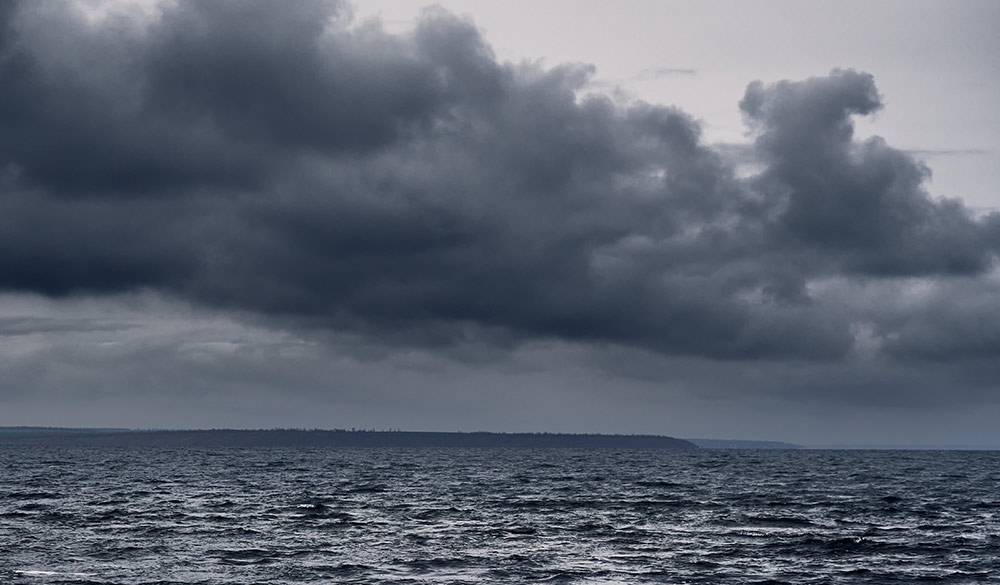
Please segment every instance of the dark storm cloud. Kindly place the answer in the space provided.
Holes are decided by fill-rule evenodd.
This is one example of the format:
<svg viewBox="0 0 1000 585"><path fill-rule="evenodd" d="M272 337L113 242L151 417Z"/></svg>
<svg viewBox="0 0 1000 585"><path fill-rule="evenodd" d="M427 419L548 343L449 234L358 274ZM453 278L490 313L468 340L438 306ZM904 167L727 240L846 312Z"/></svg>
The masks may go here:
<svg viewBox="0 0 1000 585"><path fill-rule="evenodd" d="M0 288L56 295L154 289L195 303L256 314L288 327L354 331L390 343L445 346L477 340L505 346L531 337L638 346L655 352L725 358L836 358L852 350L856 320L873 320L872 331L896 345L921 332L921 316L886 321L814 295L809 283L825 279L971 278L990 270L1000 238L997 215L978 220L958 201L932 200L921 186L929 172L918 161L878 139L856 142L851 118L878 110L882 103L870 75L847 70L799 82L752 83L740 105L756 137L754 156L765 168L751 179L739 178L727 153L702 143L698 124L680 110L640 103L625 107L582 92L593 69L571 64L548 69L499 63L472 24L442 11L429 11L411 36L391 36L372 24L352 26L343 5L326 2L180 2L146 28L119 18L89 25L67 5L32 3L0 11L0 24L10 22L0 44Z"/></svg>
<svg viewBox="0 0 1000 585"><path fill-rule="evenodd" d="M891 331L887 340L886 349L891 355L912 361L944 362L960 357L981 362L991 374L986 379L990 385L994 385L1000 372L996 357L1000 352L1000 283L994 280L979 282L960 282L934 290L911 304L906 302L903 307L888 314L885 320Z"/></svg>
<svg viewBox="0 0 1000 585"><path fill-rule="evenodd" d="M219 2L186 4L167 12L147 38L145 71L148 108L153 116L161 115L191 124L205 123L228 139L263 145L268 149L311 150L327 153L345 152L362 153L396 142L413 127L429 123L449 105L449 80L442 78L443 69L372 27L326 33L327 26L338 27L339 4L312 0L285 6L268 3ZM420 45L423 50L433 52L440 49Z"/></svg>
<svg viewBox="0 0 1000 585"><path fill-rule="evenodd" d="M852 71L836 71L826 78L815 78L800 82L783 82L767 87L757 81L749 86L740 106L751 126L759 132L755 144L764 155L767 167L758 179L758 188L779 195L783 206L774 234L788 243L814 250L836 263L839 269L861 274L902 276L981 273L991 266L996 255L990 227L975 220L971 211L957 200L932 201L920 185L929 175L929 170L907 154L888 146L877 136L861 143L854 141L851 115L865 115L880 109L882 104L871 75Z"/></svg>

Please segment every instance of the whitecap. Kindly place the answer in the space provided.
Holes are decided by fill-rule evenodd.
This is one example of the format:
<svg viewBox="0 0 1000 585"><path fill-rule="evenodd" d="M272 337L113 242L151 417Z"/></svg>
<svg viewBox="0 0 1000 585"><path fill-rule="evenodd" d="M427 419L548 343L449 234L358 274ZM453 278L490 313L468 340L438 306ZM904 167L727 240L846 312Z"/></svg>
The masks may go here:
<svg viewBox="0 0 1000 585"><path fill-rule="evenodd" d="M87 577L92 576L92 574L76 572L63 572L43 570L15 570L14 572L22 575L35 576L56 576L79 577Z"/></svg>

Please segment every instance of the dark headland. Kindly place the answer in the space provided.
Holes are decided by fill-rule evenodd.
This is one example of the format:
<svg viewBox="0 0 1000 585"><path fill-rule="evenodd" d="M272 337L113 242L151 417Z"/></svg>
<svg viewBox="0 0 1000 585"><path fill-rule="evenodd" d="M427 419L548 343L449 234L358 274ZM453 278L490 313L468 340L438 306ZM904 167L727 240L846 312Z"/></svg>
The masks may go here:
<svg viewBox="0 0 1000 585"><path fill-rule="evenodd" d="M596 434L390 431L360 430L302 430L296 429L240 430L225 429L197 430L61 429L34 427L0 427L0 444L23 444L71 446L138 446L180 448L338 447L433 448L598 448L621 449L699 449L694 443L681 439L656 435L618 435Z"/></svg>

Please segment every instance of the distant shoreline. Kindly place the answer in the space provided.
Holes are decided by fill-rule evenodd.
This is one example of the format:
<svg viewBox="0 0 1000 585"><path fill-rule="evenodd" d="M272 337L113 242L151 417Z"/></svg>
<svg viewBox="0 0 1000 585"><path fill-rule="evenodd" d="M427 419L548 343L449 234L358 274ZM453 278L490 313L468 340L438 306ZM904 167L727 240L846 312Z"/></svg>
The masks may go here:
<svg viewBox="0 0 1000 585"><path fill-rule="evenodd" d="M138 446L180 448L341 447L442 448L582 448L699 450L699 446L689 441L660 435L629 435L546 433L443 432L355 430L311 430L289 429L249 430L223 429L195 430L70 429L35 427L0 427L0 445L107 446Z"/></svg>
<svg viewBox="0 0 1000 585"><path fill-rule="evenodd" d="M639 434L560 433L538 432L448 432L354 429L173 429L85 428L25 426L0 426L0 446L19 445L90 446L141 446L173 448L309 447L522 448L572 448L722 450L887 450L898 451L931 450L994 451L1000 447L987 445L893 445L889 444L825 445L805 445L776 441L688 438L683 439L662 435Z"/></svg>

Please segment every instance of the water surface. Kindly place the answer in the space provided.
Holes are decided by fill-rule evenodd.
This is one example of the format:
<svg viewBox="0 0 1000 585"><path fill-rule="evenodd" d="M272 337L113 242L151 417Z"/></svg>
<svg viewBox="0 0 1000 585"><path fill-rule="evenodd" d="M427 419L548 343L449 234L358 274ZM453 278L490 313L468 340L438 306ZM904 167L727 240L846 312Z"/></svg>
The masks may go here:
<svg viewBox="0 0 1000 585"><path fill-rule="evenodd" d="M147 448L71 448L0 446L0 583L31 584L254 583L1000 583L1000 452L861 451L651 451L548 449L257 449L178 450Z"/></svg>

